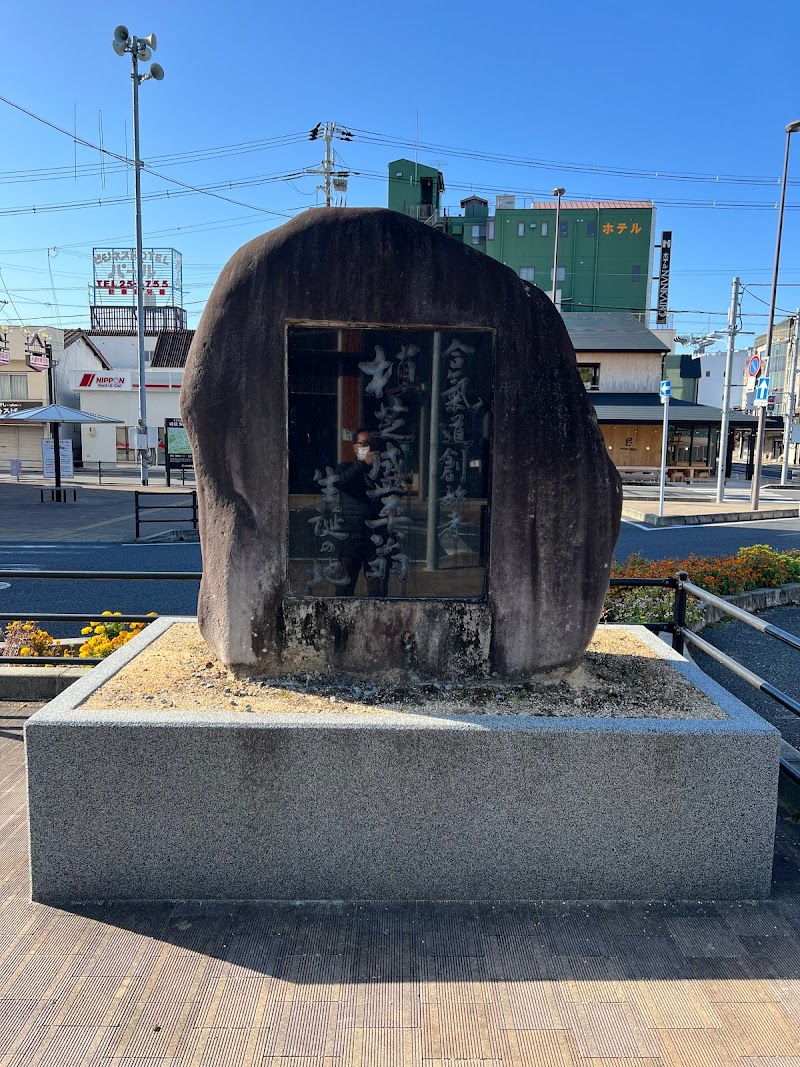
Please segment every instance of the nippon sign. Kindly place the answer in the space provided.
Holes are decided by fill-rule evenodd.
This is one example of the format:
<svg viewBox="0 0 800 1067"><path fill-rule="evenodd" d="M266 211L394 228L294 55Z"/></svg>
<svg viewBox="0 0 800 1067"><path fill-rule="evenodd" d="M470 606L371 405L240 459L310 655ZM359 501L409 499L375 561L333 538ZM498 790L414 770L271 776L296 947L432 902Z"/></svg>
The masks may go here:
<svg viewBox="0 0 800 1067"><path fill-rule="evenodd" d="M660 269L658 283L657 310L656 321L657 325L666 325L668 314L669 276L670 272L672 237L672 231L663 231L661 242Z"/></svg>
<svg viewBox="0 0 800 1067"><path fill-rule="evenodd" d="M139 284L137 276L136 250L132 248L94 248L93 253L93 304L100 306L117 306L134 303L139 293ZM181 306L183 301L182 280L182 256L175 249L142 249L142 268L141 293L147 306Z"/></svg>
<svg viewBox="0 0 800 1067"><path fill-rule="evenodd" d="M100 375L92 373L84 373L81 378L77 387L78 389L105 390L130 390L132 386L129 375L114 375L112 374Z"/></svg>

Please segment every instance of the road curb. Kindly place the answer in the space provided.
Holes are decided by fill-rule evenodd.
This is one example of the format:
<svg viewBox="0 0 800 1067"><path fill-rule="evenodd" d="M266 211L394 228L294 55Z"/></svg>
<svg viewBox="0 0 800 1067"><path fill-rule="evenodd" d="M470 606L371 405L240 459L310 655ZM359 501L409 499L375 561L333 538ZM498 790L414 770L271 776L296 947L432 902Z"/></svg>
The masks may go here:
<svg viewBox="0 0 800 1067"><path fill-rule="evenodd" d="M800 508L793 506L769 509L761 509L757 511L726 512L722 513L715 512L693 515L667 515L663 516L633 508L623 506L622 518L656 527L689 526L786 518L797 518L800 513Z"/></svg>
<svg viewBox="0 0 800 1067"><path fill-rule="evenodd" d="M16 666L0 667L0 701L50 701L93 668L85 666L70 665L61 667Z"/></svg>
<svg viewBox="0 0 800 1067"><path fill-rule="evenodd" d="M757 589L734 595L725 595L722 599L751 613L756 613L782 606L791 605L800 603L800 583L793 583L771 588ZM703 610L706 625L713 624L729 617L723 610L704 603Z"/></svg>

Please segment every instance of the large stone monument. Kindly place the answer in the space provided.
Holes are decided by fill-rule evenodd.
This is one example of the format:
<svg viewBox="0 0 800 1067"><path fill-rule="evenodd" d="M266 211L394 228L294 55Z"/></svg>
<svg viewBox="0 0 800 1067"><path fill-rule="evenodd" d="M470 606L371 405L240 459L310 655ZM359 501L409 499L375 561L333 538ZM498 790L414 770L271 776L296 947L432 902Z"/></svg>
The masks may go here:
<svg viewBox="0 0 800 1067"><path fill-rule="evenodd" d="M591 638L603 605L621 513L621 483L603 443L563 322L547 296L495 261L395 212L379 209L314 209L242 247L226 265L204 311L187 363L180 404L195 456L204 565L198 615L205 640L227 666L273 673L334 669L358 673L406 672L418 676L481 675L520 677L576 665Z"/></svg>
<svg viewBox="0 0 800 1067"><path fill-rule="evenodd" d="M198 615L205 640L224 663L253 675L240 685L266 691L259 707L190 708L189 686L205 687L206 649L186 665L186 620L161 618L27 722L32 896L46 901L146 898L444 900L748 898L769 894L780 737L777 732L646 630L619 629L635 690L628 717L615 717L610 699L589 716L572 688L589 675L540 676L580 661L600 615L620 516L620 483L607 455L561 319L547 298L501 265L425 226L387 210L315 210L242 248L222 272L195 336L181 399L196 462L204 567ZM361 705L353 674L362 674L416 700ZM667 697L655 718L640 697L655 659ZM345 685L348 701L323 703L308 687ZM165 690L162 669L170 654L186 673ZM538 692L541 706L504 704L513 692ZM447 707L439 691L461 688L473 699Z"/></svg>

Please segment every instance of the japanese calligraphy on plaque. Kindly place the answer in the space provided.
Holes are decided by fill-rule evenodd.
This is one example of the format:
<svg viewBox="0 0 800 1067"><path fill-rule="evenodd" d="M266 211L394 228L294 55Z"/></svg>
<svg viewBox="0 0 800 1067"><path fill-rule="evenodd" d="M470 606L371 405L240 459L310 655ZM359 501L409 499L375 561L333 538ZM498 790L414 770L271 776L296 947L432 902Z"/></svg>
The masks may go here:
<svg viewBox="0 0 800 1067"><path fill-rule="evenodd" d="M288 329L289 411L289 589L296 596L336 596L474 598L484 595L487 551L493 336L490 331L295 326Z"/></svg>

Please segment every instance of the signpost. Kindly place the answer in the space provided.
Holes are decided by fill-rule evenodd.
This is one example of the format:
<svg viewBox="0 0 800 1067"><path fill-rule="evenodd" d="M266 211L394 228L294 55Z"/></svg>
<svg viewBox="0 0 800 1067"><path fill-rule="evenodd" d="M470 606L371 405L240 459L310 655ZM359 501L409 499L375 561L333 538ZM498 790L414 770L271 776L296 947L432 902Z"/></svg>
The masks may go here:
<svg viewBox="0 0 800 1067"><path fill-rule="evenodd" d="M165 423L165 463L166 485L171 486L171 470L177 470L184 471L193 467L193 459L189 441L181 418L166 418Z"/></svg>
<svg viewBox="0 0 800 1067"><path fill-rule="evenodd" d="M668 317L668 300L672 237L672 231L662 231L660 265L658 284L657 308L656 325L666 325Z"/></svg>
<svg viewBox="0 0 800 1067"><path fill-rule="evenodd" d="M761 358L757 355L753 355L749 361L748 366L748 377L757 378L761 365Z"/></svg>
<svg viewBox="0 0 800 1067"><path fill-rule="evenodd" d="M659 517L663 517L664 508L668 431L669 417L669 406L671 391L671 380L665 380L660 383L659 395L664 411L662 435L662 446L659 493Z"/></svg>
<svg viewBox="0 0 800 1067"><path fill-rule="evenodd" d="M759 378L756 384L756 393L754 403L755 408L766 408L769 402L769 393L770 379L768 376Z"/></svg>

